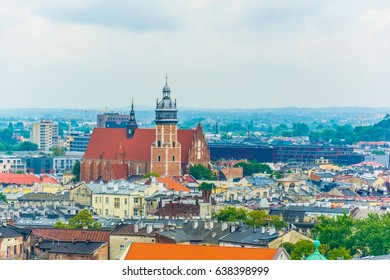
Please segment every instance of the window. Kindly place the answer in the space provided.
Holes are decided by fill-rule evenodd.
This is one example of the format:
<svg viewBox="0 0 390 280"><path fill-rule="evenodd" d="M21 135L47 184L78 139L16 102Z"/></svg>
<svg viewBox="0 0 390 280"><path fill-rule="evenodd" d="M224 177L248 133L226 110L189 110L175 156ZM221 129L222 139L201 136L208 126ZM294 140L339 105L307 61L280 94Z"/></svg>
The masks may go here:
<svg viewBox="0 0 390 280"><path fill-rule="evenodd" d="M128 213L127 215L127 210L124 210L124 216L127 217Z"/></svg>
<svg viewBox="0 0 390 280"><path fill-rule="evenodd" d="M137 204L138 204L138 198L136 196L134 199L134 203Z"/></svg>
<svg viewBox="0 0 390 280"><path fill-rule="evenodd" d="M95 197L95 203L98 203L98 197Z"/></svg>
<svg viewBox="0 0 390 280"><path fill-rule="evenodd" d="M175 162L175 155L172 156L172 161Z"/></svg>
<svg viewBox="0 0 390 280"><path fill-rule="evenodd" d="M161 156L159 154L158 156L158 162L162 161L161 160Z"/></svg>
<svg viewBox="0 0 390 280"><path fill-rule="evenodd" d="M124 248L124 245L122 243L120 246L120 247L121 252Z"/></svg>
<svg viewBox="0 0 390 280"><path fill-rule="evenodd" d="M158 142L157 146L160 147L161 147L161 141L159 139L158 141L157 144Z"/></svg>
<svg viewBox="0 0 390 280"><path fill-rule="evenodd" d="M120 208L120 198L114 198L114 208Z"/></svg>
<svg viewBox="0 0 390 280"><path fill-rule="evenodd" d="M106 197L105 202L107 205L109 202L109 197Z"/></svg>
<svg viewBox="0 0 390 280"><path fill-rule="evenodd" d="M172 142L172 147L175 147L175 141Z"/></svg>
<svg viewBox="0 0 390 280"><path fill-rule="evenodd" d="M20 244L20 253L23 253L23 246L24 245Z"/></svg>
<svg viewBox="0 0 390 280"><path fill-rule="evenodd" d="M9 246L7 246L7 259L10 258L11 247Z"/></svg>
<svg viewBox="0 0 390 280"><path fill-rule="evenodd" d="M17 245L14 245L14 255L17 255Z"/></svg>
<svg viewBox="0 0 390 280"><path fill-rule="evenodd" d="M126 206L128 201L127 198L124 198L124 203Z"/></svg>
<svg viewBox="0 0 390 280"><path fill-rule="evenodd" d="M107 208L105 211L105 216L108 216L109 214L109 210Z"/></svg>

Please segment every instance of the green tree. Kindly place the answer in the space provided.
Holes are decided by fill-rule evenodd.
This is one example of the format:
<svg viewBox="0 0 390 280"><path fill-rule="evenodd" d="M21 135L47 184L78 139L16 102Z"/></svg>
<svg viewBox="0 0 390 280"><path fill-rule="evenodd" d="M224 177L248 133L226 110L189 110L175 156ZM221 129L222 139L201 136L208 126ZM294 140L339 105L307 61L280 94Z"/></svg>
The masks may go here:
<svg viewBox="0 0 390 280"><path fill-rule="evenodd" d="M282 178L282 174L278 171L274 171L271 173L271 177L274 177L275 175L275 179L281 179Z"/></svg>
<svg viewBox="0 0 390 280"><path fill-rule="evenodd" d="M242 208L238 208L229 206L224 208L213 214L213 219L217 219L220 222L242 222L246 221L248 211Z"/></svg>
<svg viewBox="0 0 390 280"><path fill-rule="evenodd" d="M66 229L71 228L66 223L59 220L57 220L53 226L54 228L59 229Z"/></svg>
<svg viewBox="0 0 390 280"><path fill-rule="evenodd" d="M60 156L64 156L65 154L65 148L60 147L56 146L54 148L53 146L52 155L55 157Z"/></svg>
<svg viewBox="0 0 390 280"><path fill-rule="evenodd" d="M214 174L206 167L202 165L198 164L193 166L190 168L190 173L195 179L200 180L214 180L216 179Z"/></svg>
<svg viewBox="0 0 390 280"><path fill-rule="evenodd" d="M318 222L314 229L319 236L321 243L328 244L331 250L338 247L343 246L347 248L351 248L353 241L352 237L354 229L354 222L351 217L345 213L343 215L339 215L335 217L330 218L323 216L319 217Z"/></svg>
<svg viewBox="0 0 390 280"><path fill-rule="evenodd" d="M6 143L5 143L1 141L0 144L0 151L7 151L7 147Z"/></svg>
<svg viewBox="0 0 390 280"><path fill-rule="evenodd" d="M82 209L77 215L72 218L69 219L68 224L69 228L91 229L100 229L102 225L98 222L93 220L93 216L92 215L87 209Z"/></svg>
<svg viewBox="0 0 390 280"><path fill-rule="evenodd" d="M353 259L352 258L350 251L344 247L338 247L340 248L335 248L327 252L326 255L327 259L332 260L336 260L340 259L347 260Z"/></svg>
<svg viewBox="0 0 390 280"><path fill-rule="evenodd" d="M264 173L271 174L272 172L272 170L270 166L266 164L260 163L259 163L256 161L252 161L250 162L240 162L234 165L234 167L242 167L243 169L243 175L246 176L251 176L255 173Z"/></svg>
<svg viewBox="0 0 390 280"><path fill-rule="evenodd" d="M281 217L277 216L272 216L271 219L270 224L275 227L275 228L279 230L279 229L286 228L287 226L286 220L285 222Z"/></svg>
<svg viewBox="0 0 390 280"><path fill-rule="evenodd" d="M80 180L80 161L76 161L76 162L72 168L72 172L73 176L72 182L79 182Z"/></svg>
<svg viewBox="0 0 390 280"><path fill-rule="evenodd" d="M314 252L315 249L314 244L312 241L308 240L300 240L295 244L293 245L293 249L291 252L290 256L292 260L300 260L305 259Z"/></svg>
<svg viewBox="0 0 390 280"><path fill-rule="evenodd" d="M356 227L354 233L354 245L351 252L359 254L362 256L377 255L382 255L390 253L390 213L387 213L380 216L377 214L369 214L366 219L356 221Z"/></svg>
<svg viewBox="0 0 390 280"><path fill-rule="evenodd" d="M151 177L157 177L155 178L160 177L160 176L161 175L156 172L149 172L145 174L144 177L145 178L149 179Z"/></svg>
<svg viewBox="0 0 390 280"><path fill-rule="evenodd" d="M293 123L292 130L292 136L306 136L308 135L310 130L308 125L304 123Z"/></svg>
<svg viewBox="0 0 390 280"><path fill-rule="evenodd" d="M7 198L5 194L1 192L0 193L0 201L3 201L7 203Z"/></svg>
<svg viewBox="0 0 390 280"><path fill-rule="evenodd" d="M14 146L13 149L15 151L34 151L38 150L38 145L34 143L27 141L26 141Z"/></svg>
<svg viewBox="0 0 390 280"><path fill-rule="evenodd" d="M248 212L246 221L245 222L245 223L253 228L257 228L257 227L266 225L267 223L268 214L263 210L255 210Z"/></svg>
<svg viewBox="0 0 390 280"><path fill-rule="evenodd" d="M210 190L210 191L216 188L216 185L213 183L209 183L203 182L199 185L198 190L202 191L203 190Z"/></svg>

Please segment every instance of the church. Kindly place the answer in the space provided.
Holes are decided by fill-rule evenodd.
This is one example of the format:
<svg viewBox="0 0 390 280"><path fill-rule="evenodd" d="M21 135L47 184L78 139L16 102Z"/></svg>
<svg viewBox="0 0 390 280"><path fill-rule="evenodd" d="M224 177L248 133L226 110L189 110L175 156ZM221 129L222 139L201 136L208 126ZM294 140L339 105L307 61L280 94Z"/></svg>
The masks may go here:
<svg viewBox="0 0 390 280"><path fill-rule="evenodd" d="M142 176L149 172L155 172L162 176L179 176L188 173L191 166L197 164L208 165L211 158L200 122L195 129L187 130L177 128L177 109L176 102L171 99L171 91L166 78L166 83L162 90L163 96L161 100L157 100L155 112L155 128L139 128L136 121L134 109L134 104L132 104L129 120L125 128L94 128L80 167L80 180L86 182L105 181L127 179L131 176L136 175Z"/></svg>

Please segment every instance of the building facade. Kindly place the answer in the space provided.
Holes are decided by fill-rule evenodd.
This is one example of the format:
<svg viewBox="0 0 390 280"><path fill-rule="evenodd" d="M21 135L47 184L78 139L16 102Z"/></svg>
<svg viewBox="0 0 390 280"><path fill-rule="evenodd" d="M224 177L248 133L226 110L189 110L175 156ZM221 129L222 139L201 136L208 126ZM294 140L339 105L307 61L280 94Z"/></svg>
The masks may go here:
<svg viewBox="0 0 390 280"><path fill-rule="evenodd" d="M128 115L120 114L116 112L107 112L109 113L99 114L97 116L97 127L100 128L125 128L129 120L130 116Z"/></svg>
<svg viewBox="0 0 390 280"><path fill-rule="evenodd" d="M51 120L42 120L38 123L34 123L32 126L31 141L32 142L38 145L38 149L40 150L47 151L52 148L58 145L58 123Z"/></svg>
<svg viewBox="0 0 390 280"><path fill-rule="evenodd" d="M210 156L206 141L200 123L195 129L189 130L177 129L177 109L176 102L171 99L169 87L166 83L163 89L163 98L156 103L155 117L156 129L150 129L138 128L133 105L125 128L96 128L93 132L81 165L80 174L81 180L87 182L101 180L105 181L125 179L132 175L143 175L152 171L164 176L179 176L188 172L190 167L195 164L201 164L208 167Z"/></svg>
<svg viewBox="0 0 390 280"><path fill-rule="evenodd" d="M91 136L90 134L76 133L71 133L67 140L67 147L70 152L83 152L83 154L86 150Z"/></svg>

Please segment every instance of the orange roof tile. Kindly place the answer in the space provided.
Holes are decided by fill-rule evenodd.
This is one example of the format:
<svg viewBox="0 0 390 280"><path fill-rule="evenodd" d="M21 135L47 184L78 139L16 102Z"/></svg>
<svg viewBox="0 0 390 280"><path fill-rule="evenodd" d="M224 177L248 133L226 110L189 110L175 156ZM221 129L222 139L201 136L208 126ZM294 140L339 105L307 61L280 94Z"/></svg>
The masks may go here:
<svg viewBox="0 0 390 280"><path fill-rule="evenodd" d="M175 181L168 177L159 177L157 178L158 182L163 183L165 188L169 190L178 191L188 192L191 190L178 182Z"/></svg>
<svg viewBox="0 0 390 280"><path fill-rule="evenodd" d="M35 183L43 183L54 184L58 184L58 182L53 178L46 175L39 177L33 174L25 174L5 173L0 173L0 183L9 184L28 185L32 185Z"/></svg>
<svg viewBox="0 0 390 280"><path fill-rule="evenodd" d="M150 129L140 128L136 129L133 138L127 138L126 128L95 128L92 134L86 151L84 155L84 159L117 159L118 147L121 147L120 151L125 153L124 158L125 161L150 161L151 157L151 145L155 140L155 129ZM182 130L178 129L178 141L181 145L181 154L182 162L188 162L188 156L192 141L197 130Z"/></svg>
<svg viewBox="0 0 390 280"><path fill-rule="evenodd" d="M142 243L132 243L125 258L127 260L270 260L274 259L277 253L278 249L252 248L231 247L217 246L186 245L176 244L143 243Z"/></svg>

